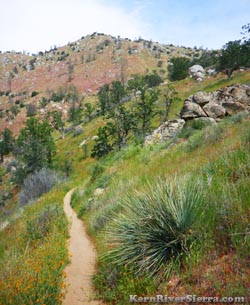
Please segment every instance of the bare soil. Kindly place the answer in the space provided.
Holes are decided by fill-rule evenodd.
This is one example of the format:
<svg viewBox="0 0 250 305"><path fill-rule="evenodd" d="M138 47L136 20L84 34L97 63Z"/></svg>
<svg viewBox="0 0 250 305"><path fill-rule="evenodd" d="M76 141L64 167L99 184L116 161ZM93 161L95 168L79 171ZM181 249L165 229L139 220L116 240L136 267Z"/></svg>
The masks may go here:
<svg viewBox="0 0 250 305"><path fill-rule="evenodd" d="M65 284L68 286L66 296L63 302L63 305L99 305L102 303L100 301L94 300L94 293L92 283L92 277L95 271L96 253L94 248L87 234L85 229L84 224L80 219L78 219L77 215L70 205L70 200L73 190L71 190L65 195L64 200L64 210L66 215L70 222L70 236L68 248L71 255L71 263L66 267L65 271L67 275Z"/></svg>

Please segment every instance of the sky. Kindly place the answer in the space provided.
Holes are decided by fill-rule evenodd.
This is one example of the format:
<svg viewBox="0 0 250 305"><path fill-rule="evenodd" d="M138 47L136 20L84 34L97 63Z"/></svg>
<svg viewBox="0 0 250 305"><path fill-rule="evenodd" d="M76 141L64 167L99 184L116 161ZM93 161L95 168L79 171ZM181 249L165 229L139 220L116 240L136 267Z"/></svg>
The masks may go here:
<svg viewBox="0 0 250 305"><path fill-rule="evenodd" d="M0 51L14 50L35 53L49 49L55 46L62 46L94 32L109 34L125 38L136 39L140 37L144 39L156 41L165 44L171 44L190 47L194 46L212 49L221 48L226 42L242 38L241 27L246 24L250 23L250 0L0 0L1 17L0 22Z"/></svg>

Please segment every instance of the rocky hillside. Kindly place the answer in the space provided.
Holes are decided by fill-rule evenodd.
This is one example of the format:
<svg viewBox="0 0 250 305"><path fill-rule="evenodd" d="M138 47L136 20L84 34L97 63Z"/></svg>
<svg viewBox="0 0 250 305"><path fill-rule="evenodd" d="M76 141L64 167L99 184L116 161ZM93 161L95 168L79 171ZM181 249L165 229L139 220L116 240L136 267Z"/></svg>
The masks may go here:
<svg viewBox="0 0 250 305"><path fill-rule="evenodd" d="M148 41L141 39L134 41L97 33L93 33L74 42L70 43L62 47L55 47L48 51L32 54L10 51L11 52L0 53L0 131L7 127L17 132L26 120L27 111L25 107L29 104L34 104L37 108L41 108L40 101L44 97L50 102L53 98L53 92L70 87L75 87L81 96L88 97L95 95L99 88L104 84L119 79L126 82L132 75L137 73L144 74L156 69L162 78L166 78L168 62L173 56L182 56L190 58L199 58L204 50L194 49L169 45L163 45L156 42ZM60 105L60 109L67 114L68 108L67 103Z"/></svg>
<svg viewBox="0 0 250 305"><path fill-rule="evenodd" d="M194 50L190 48L180 47L176 47L172 45L165 45L141 39L134 41L114 37L102 34L94 33L78 40L65 46L57 48L56 45L52 50L30 55L26 53L7 52L0 55L0 91L10 91L16 94L25 91L35 91L42 92L48 89L57 89L58 87L68 83L75 85L80 91L86 94L96 92L97 89L104 84L121 77L123 73L125 78L134 73L144 73L151 69L162 68L161 74L165 72L169 58L176 56L184 56L188 57L199 56L201 50Z"/></svg>

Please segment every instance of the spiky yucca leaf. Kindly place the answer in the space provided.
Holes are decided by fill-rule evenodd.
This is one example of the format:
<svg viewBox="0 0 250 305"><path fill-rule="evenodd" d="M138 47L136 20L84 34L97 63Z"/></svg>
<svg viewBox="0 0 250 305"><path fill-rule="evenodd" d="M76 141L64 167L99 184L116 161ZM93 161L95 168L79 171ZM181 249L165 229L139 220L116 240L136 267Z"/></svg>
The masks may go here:
<svg viewBox="0 0 250 305"><path fill-rule="evenodd" d="M108 241L112 248L107 257L112 259L115 264L122 265L128 265L132 267L140 273L146 272L154 276L165 275L168 271L168 263L174 259L179 259L181 255L187 251L194 236L192 229L200 218L204 205L204 200L198 183L189 182L175 178L172 181L160 180L153 186L148 186L147 193L137 197L128 197L125 201L125 211L120 216L118 220L115 220L108 230Z"/></svg>

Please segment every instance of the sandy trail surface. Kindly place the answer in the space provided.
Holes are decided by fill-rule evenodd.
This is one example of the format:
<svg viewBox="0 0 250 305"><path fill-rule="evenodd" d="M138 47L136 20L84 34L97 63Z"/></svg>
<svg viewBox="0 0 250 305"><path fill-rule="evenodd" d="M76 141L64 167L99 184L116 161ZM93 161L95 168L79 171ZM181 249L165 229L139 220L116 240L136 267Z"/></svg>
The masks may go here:
<svg viewBox="0 0 250 305"><path fill-rule="evenodd" d="M66 215L69 220L70 224L70 235L68 248L71 255L71 263L64 269L67 275L65 283L68 286L66 296L63 302L63 305L98 305L102 304L100 301L94 300L94 294L92 284L92 277L95 271L96 253L94 248L87 234L85 229L84 224L77 216L74 210L71 208L70 203L71 196L74 190L71 190L65 195L64 200L64 210Z"/></svg>

